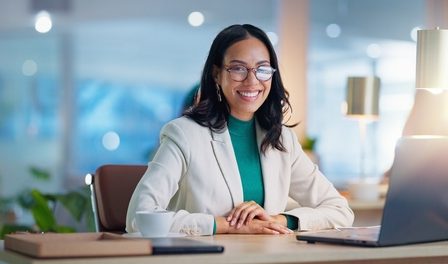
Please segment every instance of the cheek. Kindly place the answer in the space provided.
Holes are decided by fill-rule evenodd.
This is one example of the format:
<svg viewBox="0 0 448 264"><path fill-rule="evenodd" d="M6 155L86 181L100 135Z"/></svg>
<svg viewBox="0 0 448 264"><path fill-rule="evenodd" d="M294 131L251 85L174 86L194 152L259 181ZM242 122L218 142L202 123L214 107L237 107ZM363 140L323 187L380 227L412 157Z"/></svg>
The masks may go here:
<svg viewBox="0 0 448 264"><path fill-rule="evenodd" d="M234 94L235 90L238 85L238 83L233 82L235 81L230 80L227 78L222 78L220 84L222 89L224 93L228 95L233 94Z"/></svg>
<svg viewBox="0 0 448 264"><path fill-rule="evenodd" d="M222 88L223 92L226 97L226 99L230 99L229 98L234 96L235 94L235 86L228 82L223 82L223 84Z"/></svg>
<svg viewBox="0 0 448 264"><path fill-rule="evenodd" d="M269 94L271 90L272 86L271 87L271 82L268 82L270 83L266 83L264 86L265 90L265 96L266 98Z"/></svg>
<svg viewBox="0 0 448 264"><path fill-rule="evenodd" d="M232 85L232 81L225 77L228 77L224 74L220 74L218 77L218 82L222 89L224 90L231 86Z"/></svg>

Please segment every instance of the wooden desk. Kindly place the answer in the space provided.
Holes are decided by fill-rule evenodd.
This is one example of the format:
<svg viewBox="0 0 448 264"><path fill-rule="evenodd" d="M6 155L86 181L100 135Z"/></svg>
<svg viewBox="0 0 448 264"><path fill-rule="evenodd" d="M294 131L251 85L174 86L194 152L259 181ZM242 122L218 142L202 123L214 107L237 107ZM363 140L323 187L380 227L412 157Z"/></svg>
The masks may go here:
<svg viewBox="0 0 448 264"><path fill-rule="evenodd" d="M350 208L352 209L355 215L353 226L371 226L380 225L384 207L385 201L384 197L381 199L376 201L366 202L359 201L353 200L348 200Z"/></svg>
<svg viewBox="0 0 448 264"><path fill-rule="evenodd" d="M179 263L183 264L194 263L317 263L330 263L334 264L343 263L409 263L413 264L420 263L448 263L448 241L441 242L382 248L367 248L322 244L309 244L297 241L294 235L281 235L277 236L261 235L216 235L218 236L201 237L193 238L203 241L225 245L225 252L221 254L172 255L168 256L148 256L126 257L100 258L52 259L37 260L26 257L16 253L3 250L3 245L1 243L0 260L9 263L31 263L40 264L49 263L76 264L80 263L93 264L107 263L114 264L130 263L134 264L141 263L160 263L164 264Z"/></svg>

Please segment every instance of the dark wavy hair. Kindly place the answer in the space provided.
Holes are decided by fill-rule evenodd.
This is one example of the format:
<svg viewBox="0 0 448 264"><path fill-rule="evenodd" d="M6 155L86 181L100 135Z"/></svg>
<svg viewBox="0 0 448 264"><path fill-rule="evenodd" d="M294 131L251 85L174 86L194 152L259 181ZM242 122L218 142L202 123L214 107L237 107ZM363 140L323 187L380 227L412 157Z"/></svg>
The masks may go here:
<svg viewBox="0 0 448 264"><path fill-rule="evenodd" d="M220 131L226 127L230 110L229 106L223 95L221 103L217 96L215 79L213 73L214 66L222 68L225 54L228 48L232 45L240 41L253 37L261 41L267 47L269 54L271 67L278 69L273 75L271 85L271 89L267 98L255 114L256 119L261 127L267 131L267 133L261 144L261 150L264 154L269 146L282 151L286 151L280 139L284 115L291 107L288 99L289 94L285 89L281 80L277 57L274 49L269 39L264 31L252 25L246 24L241 25L233 25L224 29L217 35L212 44L206 61L203 69L200 84L199 101L183 113L193 119L199 124L210 128L215 131Z"/></svg>

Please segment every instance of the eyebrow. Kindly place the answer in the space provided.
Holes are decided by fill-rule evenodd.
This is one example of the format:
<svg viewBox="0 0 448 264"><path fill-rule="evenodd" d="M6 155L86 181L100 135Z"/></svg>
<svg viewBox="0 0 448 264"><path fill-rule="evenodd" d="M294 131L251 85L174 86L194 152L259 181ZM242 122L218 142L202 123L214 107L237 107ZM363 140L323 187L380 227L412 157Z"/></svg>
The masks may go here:
<svg viewBox="0 0 448 264"><path fill-rule="evenodd" d="M239 60L235 59L236 60L232 60L228 63L230 64L234 63L238 63L247 65L248 64L244 61ZM266 64L264 63L270 64L270 61L266 60L263 60L256 63L256 65L257 65Z"/></svg>

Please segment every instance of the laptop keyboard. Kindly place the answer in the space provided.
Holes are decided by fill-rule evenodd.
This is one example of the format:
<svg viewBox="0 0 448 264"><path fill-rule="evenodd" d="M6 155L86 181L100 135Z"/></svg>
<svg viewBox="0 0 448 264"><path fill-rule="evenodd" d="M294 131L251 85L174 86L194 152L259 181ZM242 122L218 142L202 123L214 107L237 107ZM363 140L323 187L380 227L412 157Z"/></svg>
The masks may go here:
<svg viewBox="0 0 448 264"><path fill-rule="evenodd" d="M377 227L365 227L345 228L337 228L338 236L350 239L368 240L372 240L374 241L378 240L380 230L379 226Z"/></svg>

